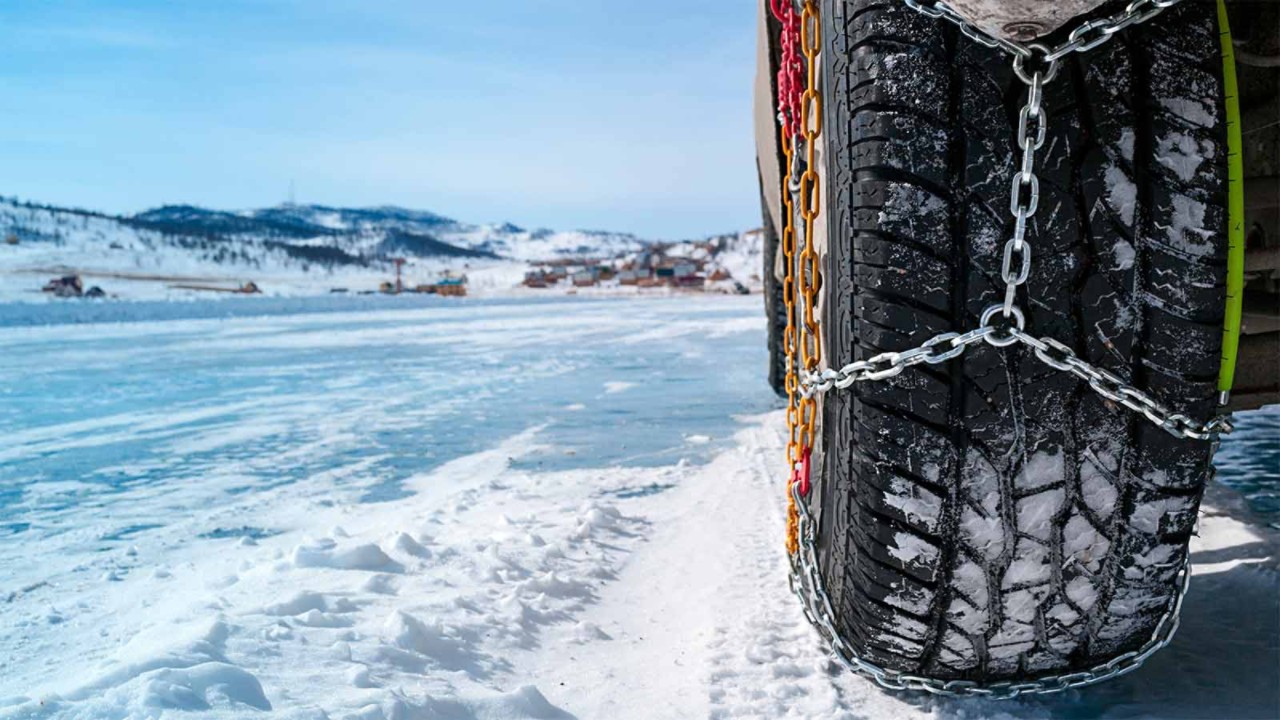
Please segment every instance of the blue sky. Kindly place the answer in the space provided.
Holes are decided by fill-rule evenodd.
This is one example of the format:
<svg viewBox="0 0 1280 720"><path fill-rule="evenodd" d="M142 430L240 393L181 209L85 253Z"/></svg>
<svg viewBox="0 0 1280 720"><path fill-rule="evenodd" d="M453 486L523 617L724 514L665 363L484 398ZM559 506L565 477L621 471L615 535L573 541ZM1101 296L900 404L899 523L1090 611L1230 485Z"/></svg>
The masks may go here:
<svg viewBox="0 0 1280 720"><path fill-rule="evenodd" d="M297 201L339 205L399 204L473 221L512 221L520 225L633 231L651 237L680 238L745 228L759 223L750 105L755 33L754 3L747 0L492 0L452 2L437 0L223 0L202 2L112 1L0 3L0 195L127 213L170 202L225 208L257 207L282 203L294 181Z"/></svg>

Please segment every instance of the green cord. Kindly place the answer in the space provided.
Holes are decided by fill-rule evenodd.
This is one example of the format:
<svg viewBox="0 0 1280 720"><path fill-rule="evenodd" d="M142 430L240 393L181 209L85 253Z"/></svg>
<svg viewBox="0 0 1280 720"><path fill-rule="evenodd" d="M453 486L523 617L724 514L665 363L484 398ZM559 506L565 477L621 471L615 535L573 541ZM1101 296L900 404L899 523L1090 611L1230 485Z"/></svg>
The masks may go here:
<svg viewBox="0 0 1280 720"><path fill-rule="evenodd" d="M1232 37L1224 0L1217 1L1223 64L1224 105L1226 114L1228 173L1228 237L1229 245L1227 279L1227 303L1225 311L1221 363L1218 386L1225 399L1233 387L1241 331L1244 279L1245 244L1244 239L1244 188L1241 121Z"/></svg>

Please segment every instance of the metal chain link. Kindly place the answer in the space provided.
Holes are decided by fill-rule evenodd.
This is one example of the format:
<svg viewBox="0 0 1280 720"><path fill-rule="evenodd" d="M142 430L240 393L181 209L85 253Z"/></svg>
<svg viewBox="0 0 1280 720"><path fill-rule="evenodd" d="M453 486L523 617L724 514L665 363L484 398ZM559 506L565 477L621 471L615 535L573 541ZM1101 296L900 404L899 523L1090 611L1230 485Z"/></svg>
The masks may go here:
<svg viewBox="0 0 1280 720"><path fill-rule="evenodd" d="M1027 104L1020 110L1017 141L1023 153L1020 168L1011 181L1010 211L1015 219L1014 234L1004 247L1001 276L1007 287L1002 311L1005 318L1011 317L1015 305L1017 288L1028 280L1031 264L1032 250L1025 240L1028 221L1037 211L1039 203L1039 181L1034 172L1035 154L1045 143L1048 122L1042 107L1043 85L1056 74L1058 66L1055 62L1050 64L1047 76L1038 71L1033 74L1029 86ZM1015 258L1021 261L1015 272ZM1035 128L1033 136L1031 128Z"/></svg>
<svg viewBox="0 0 1280 720"><path fill-rule="evenodd" d="M808 397L834 389L845 389L858 382L885 380L899 375L907 368L921 363L940 364L955 358L962 354L968 346L988 338L997 329L991 326L976 329L965 334L947 333L934 337L919 347L904 352L887 352L868 359L849 364L838 370L829 369L816 373L802 373L801 394Z"/></svg>
<svg viewBox="0 0 1280 720"><path fill-rule="evenodd" d="M793 427L787 455L791 467L807 469L813 431L795 433L796 406L814 403L814 396L861 382L887 380L918 364L938 365L961 356L969 346L982 342L1001 348L1022 343L1049 367L1076 375L1099 395L1145 417L1174 436L1185 439L1214 440L1233 429L1228 417L1217 417L1204 424L1173 411L1113 373L1080 359L1071 348L1050 337L1038 338L1025 332L1025 316L1017 305L1017 290L1029 280L1032 252L1026 237L1027 224L1039 205L1039 182L1034 170L1036 153L1045 143L1048 120L1042 104L1044 85L1056 78L1061 57L1093 49L1127 26L1145 22L1180 0L1132 0L1121 14L1089 21L1072 30L1065 42L1053 48L1038 43L1022 44L989 35L971 24L941 0L903 0L909 8L956 25L963 35L984 46L1004 50L1013 56L1013 73L1028 86L1027 100L1020 113L1016 140L1021 152L1020 165L1011 182L1010 207L1015 229L1004 249L1000 274L1006 286L1004 302L986 309L977 328L965 333L943 333L910 350L885 353L835 369L816 371L816 363L805 362L796 379L795 345L788 344L789 397L788 420ZM852 672L868 676L886 689L921 690L937 694L1007 699L1027 694L1048 694L1095 683L1131 672L1171 641L1179 625L1180 612L1190 581L1190 557L1185 554L1176 574L1177 592L1156 624L1151 637L1140 649L1127 652L1087 670L1020 681L986 683L928 678L885 669L859 656L837 630L833 605L824 588L817 560L815 522L806 502L809 481L789 483L789 549L792 562L791 585L810 620L830 644L833 658ZM819 274L815 263L807 258L799 264L804 300L804 321L793 328L797 334L817 334L809 285ZM812 249L812 217L817 214L816 185L792 199L807 222L803 253ZM813 87L813 55L806 46L810 84L800 110L803 117L812 99L821 102ZM792 259L796 260L794 239L787 257L787 286L794 291ZM806 173L813 171L812 137L809 142ZM795 337L795 344L806 350L808 340ZM788 302L790 334L794 309ZM795 456L797 444L804 454L803 460ZM808 17L812 0L803 5Z"/></svg>

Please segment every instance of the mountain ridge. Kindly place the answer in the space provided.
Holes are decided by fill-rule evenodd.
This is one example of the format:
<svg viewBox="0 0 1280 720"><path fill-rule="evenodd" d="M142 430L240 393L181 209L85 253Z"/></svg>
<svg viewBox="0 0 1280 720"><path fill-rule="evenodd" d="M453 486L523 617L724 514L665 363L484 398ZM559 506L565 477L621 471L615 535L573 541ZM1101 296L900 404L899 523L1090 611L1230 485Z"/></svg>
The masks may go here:
<svg viewBox="0 0 1280 720"><path fill-rule="evenodd" d="M284 204L271 207L237 211L219 210L184 204L165 205L120 218L133 226L174 234L252 236L303 241L310 245L329 244L354 255L370 256L393 248L419 257L442 256L492 257L528 261L540 261L587 253L614 256L652 243L633 234L593 230L557 231L545 228L527 229L512 223L476 224L463 222L434 212L389 205L366 207L343 207L314 204Z"/></svg>

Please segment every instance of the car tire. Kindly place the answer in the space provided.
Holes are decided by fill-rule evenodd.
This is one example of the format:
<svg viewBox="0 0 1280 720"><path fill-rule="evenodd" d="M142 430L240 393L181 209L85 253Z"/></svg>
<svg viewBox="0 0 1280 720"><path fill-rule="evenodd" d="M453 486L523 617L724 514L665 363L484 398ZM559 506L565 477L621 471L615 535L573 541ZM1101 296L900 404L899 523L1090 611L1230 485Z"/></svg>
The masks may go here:
<svg viewBox="0 0 1280 720"><path fill-rule="evenodd" d="M817 559L841 635L859 656L888 669L935 678L992 682L1089 669L1150 643L1160 618L1172 609L1204 487L1211 480L1214 442L1177 439L1140 416L1105 400L1072 375L1050 368L1021 346L1000 349L981 343L945 365L919 365L886 382L866 382L823 396L810 507L817 519ZM1216 15L1210 3L1183 3L1087 53L1068 56L1044 96L1049 136L1037 159L1041 206L1027 232L1034 254L1030 279L1017 295L1032 334L1057 338L1079 354L1193 418L1208 419L1216 410L1226 272L1226 147ZM1008 195L1017 160L1015 131L1026 88L1013 74L1008 56L963 37L955 27L912 11L897 0L840 0L822 3L826 247L823 262L823 341L829 367L915 347L939 333L972 330L985 309L1002 301L1001 258L1013 224Z"/></svg>

